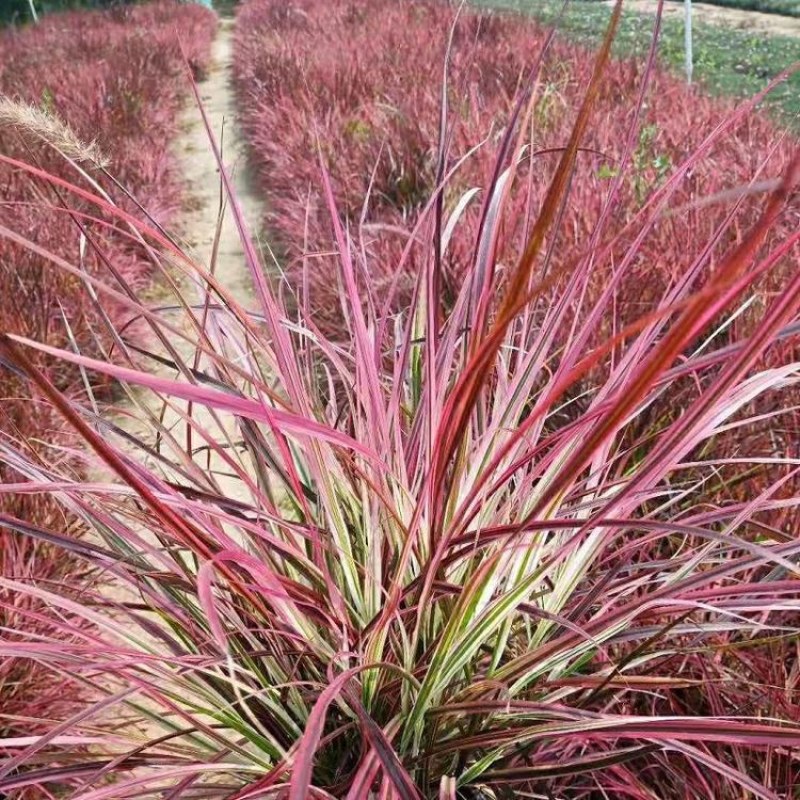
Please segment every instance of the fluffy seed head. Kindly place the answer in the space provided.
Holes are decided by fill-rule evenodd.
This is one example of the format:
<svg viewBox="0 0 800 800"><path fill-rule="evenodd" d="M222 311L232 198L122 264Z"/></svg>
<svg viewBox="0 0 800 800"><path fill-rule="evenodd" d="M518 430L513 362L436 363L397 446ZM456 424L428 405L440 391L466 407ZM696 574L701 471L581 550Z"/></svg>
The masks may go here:
<svg viewBox="0 0 800 800"><path fill-rule="evenodd" d="M12 128L22 135L33 137L44 142L68 158L81 163L89 163L101 169L108 167L108 160L99 149L95 142L84 142L75 133L72 128L55 114L29 104L11 99L5 96L0 96L0 128L7 127Z"/></svg>

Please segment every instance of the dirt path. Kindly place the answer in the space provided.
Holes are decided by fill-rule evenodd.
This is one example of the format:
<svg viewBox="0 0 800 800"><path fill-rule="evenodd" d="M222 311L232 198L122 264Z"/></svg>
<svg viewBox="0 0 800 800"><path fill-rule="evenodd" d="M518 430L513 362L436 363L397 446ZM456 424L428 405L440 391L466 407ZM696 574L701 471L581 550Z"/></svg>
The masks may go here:
<svg viewBox="0 0 800 800"><path fill-rule="evenodd" d="M215 277L246 310L255 307L254 289L239 233L230 210L225 208L220 229L216 255L213 251L219 220L222 191L220 175L201 114L195 102L189 102L183 116L182 136L176 144L178 160L188 191L188 202L179 224L179 230L190 253L199 264L210 270L212 259ZM248 180L245 143L237 128L235 94L232 84L233 32L234 24L232 18L223 18L212 50L212 63L207 76L199 85L199 93L208 122L223 152L223 158L233 181L235 193L250 231L254 234L258 231L262 217L262 205ZM152 394L145 396L149 410L162 415L163 424L179 442L185 442L187 425L182 413L190 411L195 425L208 431L216 442L241 439L235 420L229 415L215 415L201 405L190 406L179 401L165 411ZM213 473L219 487L228 496L247 502L242 481L233 477L216 456L196 456ZM191 363L195 355L193 334L188 340L173 343L186 363ZM197 287L186 285L184 295L199 306L205 299ZM200 369L207 367L201 359Z"/></svg>
<svg viewBox="0 0 800 800"><path fill-rule="evenodd" d="M237 228L229 208L224 213L215 258L213 251L220 213L221 183L219 171L200 112L195 102L191 100L184 111L181 128L183 132L176 144L176 155L187 189L187 204L178 225L178 230L188 251L197 263L209 270L214 259L213 271L219 281L245 309L252 309L255 305L252 281ZM236 194L251 232L258 231L262 215L261 203L248 181L244 142L237 129L235 114L235 95L231 82L233 23L232 19L223 19L213 46L212 64L207 76L199 85L200 97L211 128L218 142L222 142L223 158L232 177ZM161 420L177 442L185 442L187 423L182 415L189 408L185 402L173 400L174 406L165 410L155 396L147 392L136 392L137 402ZM193 420L219 440L238 437L233 419L213 415L201 405L194 405L191 411ZM124 424L125 429L151 444L155 442L153 428L142 422L142 411L133 407ZM171 342L182 358L189 365L195 360L194 333L185 339ZM205 299L199 286L187 279L180 281L182 292L189 302L200 306ZM217 479L228 495L241 498L242 482L225 479L225 470L219 469ZM181 311L170 320L189 331L188 322ZM164 375L175 379L175 371L164 368ZM149 463L157 472L161 468L154 463ZM224 418L224 431L219 424Z"/></svg>
<svg viewBox="0 0 800 800"><path fill-rule="evenodd" d="M180 139L175 144L179 166L187 187L187 205L178 222L178 232L194 258L208 269L211 260L220 211L221 184L219 172L200 113L195 102L189 101L183 114ZM235 96L231 83L233 21L224 18L213 46L213 60L208 75L199 85L200 96L211 127L219 142L222 137L224 160L233 177L236 192L251 231L258 231L262 215L262 205L248 183L244 145L235 122ZM217 278L245 308L253 308L254 293L241 242L231 214L226 212L223 218L214 269ZM122 403L114 420L129 433L152 445L155 437L152 425L143 421L143 409L159 418L179 443L186 437L186 423L181 412L186 412L186 404L178 401L168 410L149 392L134 390L135 402ZM155 721L146 722L137 714L134 725L121 728L138 746L164 734L164 729ZM222 432L206 409L196 405L192 412L194 421L218 436L236 437L235 424L229 419L220 422L226 428ZM114 603L139 602L140 597L133 587L111 580L102 589L103 594ZM220 468L216 481L226 496L246 501L241 481L228 478ZM158 651L162 645L137 626L133 626L124 614L114 614L122 628ZM194 351L191 341L179 340L172 343L188 364L192 362ZM137 449L132 453L136 459L146 463L157 472L163 473L159 465ZM190 281L181 280L181 287L191 302L199 302ZM163 367L163 375L174 378L175 371ZM108 475L102 470L97 478L108 479ZM147 532L140 532L147 540L152 538ZM139 770L137 774L146 775L149 770ZM211 470L217 466L212 458Z"/></svg>
<svg viewBox="0 0 800 800"><path fill-rule="evenodd" d="M197 103L188 101L181 122L182 134L174 146L179 168L185 180L187 201L177 227L184 244L197 263L208 269L213 256L213 247L219 221L221 189L220 174ZM212 64L207 76L199 85L199 93L210 125L218 141L223 140L223 155L250 230L257 231L262 217L262 205L248 183L244 143L238 132L235 120L235 96L231 83L233 20L223 19L213 46ZM175 399L167 409L152 392L134 389L130 400L119 403L114 421L127 432L148 445L158 447L169 457L169 445L158 445L155 429L147 417L158 419L179 445L186 442L188 404ZM241 241L231 213L227 209L223 216L214 268L215 276L244 308L254 308L254 292ZM241 438L230 415L213 415L200 403L190 409L194 424L206 429L217 442ZM242 482L229 476L216 459L198 455L197 459L214 473L219 487L228 496L245 501ZM132 456L165 477L175 477L165 472L162 463L120 440L117 444L131 448ZM171 344L187 364L192 364L195 356L192 334L185 339L176 338ZM179 280L182 294L190 303L201 305L204 299L197 285L185 278ZM190 331L184 312L164 311L172 323ZM112 582L107 589L115 600L129 599L129 590ZM154 367L166 377L176 378L175 370L167 367ZM174 296L161 297L169 306L175 303ZM103 466L97 478L108 478ZM145 368L154 369L151 361ZM150 304L160 305L157 299Z"/></svg>
<svg viewBox="0 0 800 800"><path fill-rule="evenodd" d="M219 211L220 195L220 177L198 109L192 101L184 113L184 135L178 145L178 154L182 171L191 195L191 206L183 215L181 226L184 238L204 265L209 264ZM243 143L235 123L235 96L230 81L233 41L233 20L224 18L213 47L213 62L207 78L200 85L201 98L212 128L218 139L223 131L225 163L232 169L237 196L242 205L250 229L257 232L261 217L261 203L248 183ZM224 218L215 268L216 275L238 300L247 305L252 297L252 286L245 262L242 246L231 214L227 213Z"/></svg>
<svg viewBox="0 0 800 800"><path fill-rule="evenodd" d="M768 35L779 36L800 37L800 20L795 18L693 2L693 19L698 22L755 32L762 32ZM658 0L624 0L624 10L641 13L656 13L658 6ZM664 17L678 17L683 18L684 6L683 2L666 2L664 8ZM613 0L606 0L606 5L614 6Z"/></svg>

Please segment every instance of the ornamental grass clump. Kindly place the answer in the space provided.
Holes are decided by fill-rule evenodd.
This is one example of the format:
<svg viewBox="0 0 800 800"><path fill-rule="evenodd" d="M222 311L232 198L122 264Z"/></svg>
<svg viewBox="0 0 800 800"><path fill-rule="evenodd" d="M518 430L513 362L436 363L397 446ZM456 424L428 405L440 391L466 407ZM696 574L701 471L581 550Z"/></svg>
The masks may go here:
<svg viewBox="0 0 800 800"><path fill-rule="evenodd" d="M448 233L438 275L443 308L451 308L465 274L474 269L474 246L484 222L478 189L496 179L496 147L534 62L537 86L515 181L507 187L506 212L491 241L501 268L519 251L530 232L530 217L542 206L592 71L591 52L524 16L460 9L457 16L447 3L346 0L246 0L237 14L234 76L257 181L266 196L264 229L290 284L302 291L317 326L333 339L342 328L341 288L335 280L337 248L319 175L320 152L328 168L339 214L369 258L369 289L376 307L407 308L426 250L408 241L440 175L453 171L437 201L459 220L458 236ZM590 274L568 311L578 324L601 307L615 309L588 326L585 348L597 349L624 328L686 290L686 280L702 286L727 251L758 219L762 194L772 177L788 169L797 141L762 114L738 114L732 101L712 97L654 65L626 58L608 63L570 178L569 198L559 210L558 240L548 243L545 270L571 271L583 242L592 245ZM763 459L759 468L743 473L720 465L716 478L705 483L707 494L738 501L776 478L772 457L797 454L800 394L761 394L747 411L755 421L746 430L726 429L703 445L703 458L727 460L744 450ZM740 313L716 323L716 347L748 335L768 304L794 272L798 251L752 282ZM671 384L627 430L629 447L640 447L653 421L665 421L698 399L698 382L688 378ZM560 419L584 412L587 398L609 377L612 360L600 361L571 388ZM690 156L691 164L670 187L669 211L660 215L657 224L643 225L655 194ZM764 367L798 359L796 339L784 337L764 354ZM770 236L781 242L800 224L800 215L792 205L776 220ZM775 525L791 523L793 511L775 510ZM443 107L449 116L445 141L438 137ZM788 498L800 490L793 479L779 490ZM551 347L561 347L569 326L561 325ZM721 126L725 134L709 138L708 133Z"/></svg>
<svg viewBox="0 0 800 800"><path fill-rule="evenodd" d="M798 543L791 529L762 522L798 504L780 491L796 472L797 460L775 452L769 482L741 499L721 499L715 487L721 467L745 474L762 463L746 449L755 399L791 391L800 377L795 360L764 364L770 348L797 335L800 277L785 270L800 233L782 231L780 221L795 210L800 161L770 175L753 222L733 235L724 221L691 261L675 261L676 277L651 309L621 325L616 315L615 289L637 290L636 264L647 232L692 209L675 204L676 193L708 149L725 140L759 100L743 105L673 169L621 232L611 222L634 163L642 114L632 112L616 174L604 184L599 217L589 231L561 231L589 122L608 98L601 91L619 8L595 57L541 202L513 203L516 191L529 192L530 124L543 90L535 60L492 147L494 166L486 183L462 185L458 164L445 168L449 114L442 113L435 184L403 238L406 247L394 263L376 265L370 242L383 233L345 226L323 149L317 174L333 243L340 327L328 333L314 315L317 264L305 263L305 280L290 282L254 249L221 158L220 168L255 290L252 308L243 308L217 279L146 222L134 223L164 266L192 278L195 293L178 296L169 313L121 296L98 278L91 285L142 317L152 333L147 370L124 347L101 359L12 334L0 337L0 359L69 422L109 477L89 483L33 459L5 437L0 452L21 477L1 491L53 497L92 530L94 539L80 541L56 525L13 523L17 536L55 543L115 578L120 595L92 594L79 603L55 588L3 577L0 586L87 620L66 646L44 637L17 647L28 656L96 689L97 701L60 726L11 741L0 769L0 793L67 784L71 798L290 798L652 798L785 796L798 779L797 669ZM37 353L140 390L136 430L61 392L33 360ZM735 328L756 281L783 270L780 291L759 308L746 334ZM670 415L650 415L660 398L685 381L696 387L696 399ZM624 255L586 312L577 314L608 252ZM704 445L732 429L742 446L735 456L705 458ZM454 246L472 255L445 298L443 266ZM407 305L385 296L384 274L413 278ZM526 232L521 247L498 250L503 226L516 223ZM477 205L478 226L463 223L469 201ZM123 218L99 196L81 198ZM438 200L450 191L463 193L452 207ZM641 110L646 80L632 106Z"/></svg>

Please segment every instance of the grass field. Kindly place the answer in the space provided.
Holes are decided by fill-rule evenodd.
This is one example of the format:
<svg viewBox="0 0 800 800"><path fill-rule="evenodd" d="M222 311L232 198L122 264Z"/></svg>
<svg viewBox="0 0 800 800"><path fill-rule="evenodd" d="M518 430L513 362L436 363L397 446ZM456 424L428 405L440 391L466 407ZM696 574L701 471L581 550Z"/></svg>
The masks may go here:
<svg viewBox="0 0 800 800"><path fill-rule="evenodd" d="M752 32L694 23L695 79L715 94L749 96L760 90L774 77L800 60L800 41L789 37L765 36L763 32ZM582 2L571 2L562 15L562 3L551 0L477 0L476 4L486 7L527 13L547 23L557 24L566 35L591 43L599 43L611 10L605 5ZM617 55L645 56L651 40L653 23L652 15L625 12L615 45ZM796 127L800 110L800 74L796 73L771 93L769 104L783 120ZM662 26L660 55L664 65L682 71L684 62L684 30L682 20L664 19Z"/></svg>
<svg viewBox="0 0 800 800"><path fill-rule="evenodd" d="M700 0L703 4L748 11L792 17L800 17L800 0ZM667 0L673 4L682 3L682 0ZM588 2L597 2L597 0L588 0Z"/></svg>
<svg viewBox="0 0 800 800"><path fill-rule="evenodd" d="M757 11L763 13L795 17L800 17L800 1L796 0L702 0L711 5L746 10Z"/></svg>

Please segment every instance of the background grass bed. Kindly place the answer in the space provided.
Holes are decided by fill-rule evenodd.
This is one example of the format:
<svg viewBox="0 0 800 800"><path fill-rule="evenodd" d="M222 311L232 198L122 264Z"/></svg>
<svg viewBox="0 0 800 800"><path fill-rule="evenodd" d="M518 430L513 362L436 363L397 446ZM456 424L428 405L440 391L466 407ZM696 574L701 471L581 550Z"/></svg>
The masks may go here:
<svg viewBox="0 0 800 800"><path fill-rule="evenodd" d="M722 95L745 97L761 90L772 78L796 64L800 46L796 38L775 36L695 22L695 78L711 92ZM607 6L591 2L568 2L562 16L564 4L550 0L481 0L476 4L488 8L515 11L530 15L548 24L557 23L563 34L596 45L609 18L610 10ZM624 12L614 50L620 55L644 56L652 38L652 15ZM795 73L787 81L772 92L766 102L779 116L784 123L795 126L800 112L800 75ZM659 54L663 62L680 76L684 63L684 34L682 20L664 19Z"/></svg>
<svg viewBox="0 0 800 800"><path fill-rule="evenodd" d="M174 222L181 205L182 184L169 148L177 130L178 114L188 94L186 71L175 34L186 40L188 56L199 74L207 65L216 24L214 15L196 6L162 2L103 13L79 12L49 16L38 25L0 32L0 154L35 164L39 168L92 191L100 187L122 207L142 217L133 195L161 225ZM2 330L101 355L114 343L108 325L121 326L130 318L125 307L105 300L99 305L79 276L66 274L49 262L47 253L76 263L90 275L110 277L109 263L133 290L142 291L148 284L151 267L146 253L119 221L86 203L67 201L63 190L5 163L0 166L2 224L25 238L33 238L46 254L34 253L5 237L0 242L0 326ZM84 467L69 426L12 371L0 371L0 425L6 440L24 448L40 469L61 468L79 477ZM0 657L0 739L22 732L31 734L76 710L82 687L62 680L45 663L4 656ZM86 566L58 548L22 538L0 519L0 575L79 593L89 585ZM0 589L0 628L10 635L9 644L35 634L57 637L62 623L46 609L46 605L4 589ZM77 531L78 521L49 496L0 493L0 514L63 531ZM63 392L73 395L83 392L82 372L44 357L37 360ZM4 482L16 482L24 476L6 452L0 470Z"/></svg>
<svg viewBox="0 0 800 800"><path fill-rule="evenodd" d="M795 17L800 16L800 2L797 0L701 0L705 3L722 7L726 7L744 10L750 10L765 13Z"/></svg>

